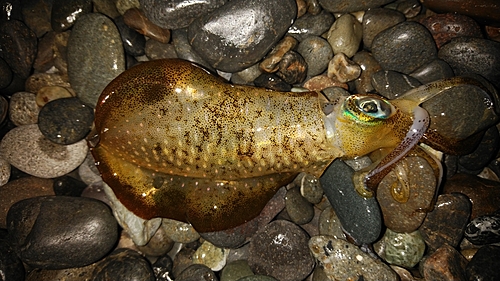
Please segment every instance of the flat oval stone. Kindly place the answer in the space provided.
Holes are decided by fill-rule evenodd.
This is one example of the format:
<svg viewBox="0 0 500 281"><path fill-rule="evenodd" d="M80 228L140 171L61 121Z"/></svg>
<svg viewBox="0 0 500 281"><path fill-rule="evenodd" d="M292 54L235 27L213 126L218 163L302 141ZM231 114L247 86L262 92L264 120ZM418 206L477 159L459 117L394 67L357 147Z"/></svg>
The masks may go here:
<svg viewBox="0 0 500 281"><path fill-rule="evenodd" d="M382 221L382 216L377 202L375 198L365 198L359 195L356 191L352 181L354 170L342 161L338 159L331 164L320 178L320 182L324 190L325 194L336 213L341 223L344 230L359 244L370 244L377 240L381 233Z"/></svg>
<svg viewBox="0 0 500 281"><path fill-rule="evenodd" d="M290 0L280 0L276 1L266 0L234 0L208 14L198 18L189 26L188 39L194 50L215 68L225 72L238 72L254 64L264 56L281 38L287 31L296 15L297 11L296 1Z"/></svg>
<svg viewBox="0 0 500 281"><path fill-rule="evenodd" d="M165 0L139 0L140 4L147 18L148 18L155 24L166 29L177 29L186 27L194 20L212 11L225 4L228 0L214 0L202 1L180 0L169 1Z"/></svg>
<svg viewBox="0 0 500 281"><path fill-rule="evenodd" d="M302 41L310 36L320 36L327 31L331 26L335 20L334 16L330 13L322 10L319 14L315 15L308 13L303 16L298 18L288 30L288 34L300 41Z"/></svg>
<svg viewBox="0 0 500 281"><path fill-rule="evenodd" d="M118 237L118 226L109 208L102 202L92 199L80 197L50 196L43 196L24 200L16 203L10 208L7 218L8 231L13 240L14 246L21 259L30 266L49 269L58 269L84 266L97 261L103 257L114 247Z"/></svg>
<svg viewBox="0 0 500 281"><path fill-rule="evenodd" d="M52 178L64 175L77 168L84 160L88 151L88 147L85 140L69 145L62 145L56 144L46 139L39 130L37 124L32 124L14 128L6 134L0 143L0 154L12 165L22 171L31 175L43 178Z"/></svg>
<svg viewBox="0 0 500 281"><path fill-rule="evenodd" d="M90 280L96 281L119 280L131 280L152 281L156 281L155 276L150 264L140 253L129 249L117 249L108 256L99 262L93 272L93 278Z"/></svg>
<svg viewBox="0 0 500 281"><path fill-rule="evenodd" d="M300 225L305 224L311 221L314 215L314 209L313 205L306 200L300 193L300 190L297 186L287 191L285 198L286 208L287 213L290 217L293 222Z"/></svg>
<svg viewBox="0 0 500 281"><path fill-rule="evenodd" d="M470 215L471 204L469 200L465 195L457 193L452 194L445 194L439 195L433 211L429 212L419 229L427 245L431 251L436 249L445 244L447 244L453 247L457 247L462 237Z"/></svg>
<svg viewBox="0 0 500 281"><path fill-rule="evenodd" d="M73 97L72 93L66 88L58 86L47 86L42 88L37 91L36 96L36 104L40 107L42 107L49 102L60 98L69 98Z"/></svg>
<svg viewBox="0 0 500 281"><path fill-rule="evenodd" d="M392 0L375 0L371 1L359 0L348 1L338 0L320 0L318 1L322 8L330 12L335 13L348 13L352 12L368 10L369 8L373 8L385 5L386 4L392 2Z"/></svg>
<svg viewBox="0 0 500 281"><path fill-rule="evenodd" d="M77 98L65 98L63 99L57 99L46 104L40 111L38 118L38 125L41 132L47 139L58 144L67 145L75 143L85 138L91 129L94 115L93 109L83 103Z"/></svg>
<svg viewBox="0 0 500 281"><path fill-rule="evenodd" d="M408 74L425 64L436 58L437 54L435 43L429 31L419 23L406 21L398 24L381 32L373 39L372 46L372 52L374 57L380 64L384 70L392 70Z"/></svg>
<svg viewBox="0 0 500 281"><path fill-rule="evenodd" d="M457 76L471 73L475 73L479 74L487 79L497 87L500 87L500 43L486 39L471 37L459 37L453 39L439 50L438 57L448 63L454 71Z"/></svg>
<svg viewBox="0 0 500 281"><path fill-rule="evenodd" d="M121 41L120 33L112 21L104 15L97 13L92 13L81 16L74 26L68 41L68 72L69 80L78 97L85 103L93 107L95 106L98 98L105 86L119 74L125 70L125 61L123 48Z"/></svg>
<svg viewBox="0 0 500 281"><path fill-rule="evenodd" d="M378 187L376 196L383 214L385 225L394 232L414 232L422 223L427 214L427 211L431 209L436 190L437 181L434 172L432 168L425 159L418 157L405 157L398 165L398 169L392 170L381 182ZM394 191L399 191L404 189L397 175L402 171L404 171L409 190L405 203L397 196L395 197Z"/></svg>
<svg viewBox="0 0 500 281"><path fill-rule="evenodd" d="M421 66L412 72L410 76L420 81L420 83L425 84L441 79L450 78L454 76L454 73L452 69L449 64L444 61L440 59L436 59Z"/></svg>
<svg viewBox="0 0 500 281"><path fill-rule="evenodd" d="M322 235L312 237L309 241L309 248L318 261L320 261L329 280L359 280L359 276L363 276L363 280L368 281L377 281L381 280L390 281L394 281L398 280L398 275L385 264L381 261L373 258L354 245L342 239L337 239L331 236Z"/></svg>
<svg viewBox="0 0 500 281"><path fill-rule="evenodd" d="M220 281L235 281L239 280L244 277L253 275L253 273L251 269L246 260L237 260L227 264L222 270L220 276Z"/></svg>
<svg viewBox="0 0 500 281"><path fill-rule="evenodd" d="M288 221L278 220L270 223L260 230L252 239L250 243L248 262L253 271L257 274L268 275L283 281L302 280L308 276L312 271L314 267L314 260L307 247L308 235L298 226Z"/></svg>
<svg viewBox="0 0 500 281"><path fill-rule="evenodd" d="M54 31L64 31L72 27L78 18L88 13L92 12L92 0L55 0L52 6L51 17L51 26Z"/></svg>

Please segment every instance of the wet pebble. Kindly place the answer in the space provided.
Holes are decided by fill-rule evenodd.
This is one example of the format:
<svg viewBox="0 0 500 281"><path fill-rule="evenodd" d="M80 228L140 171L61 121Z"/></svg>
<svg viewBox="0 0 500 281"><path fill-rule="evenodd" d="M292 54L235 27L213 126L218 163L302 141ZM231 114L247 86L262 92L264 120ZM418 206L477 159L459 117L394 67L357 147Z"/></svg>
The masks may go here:
<svg viewBox="0 0 500 281"><path fill-rule="evenodd" d="M479 245L491 244L500 242L500 213L498 210L496 213L489 215L481 216L474 219L468 224L465 230L465 238L474 244Z"/></svg>
<svg viewBox="0 0 500 281"><path fill-rule="evenodd" d="M323 190L320 184L319 179L307 173L303 173L297 177L295 181L296 185L300 186L300 194L309 202L313 204L320 203L323 198Z"/></svg>
<svg viewBox="0 0 500 281"><path fill-rule="evenodd" d="M487 79L497 87L500 87L500 43L486 39L471 37L459 37L453 39L439 50L438 57L448 63L454 71L456 75L462 75L470 73L476 73L481 75Z"/></svg>
<svg viewBox="0 0 500 281"><path fill-rule="evenodd" d="M104 15L97 13L92 13L81 16L74 26L68 41L68 75L72 87L83 102L93 107L95 106L99 96L106 85L119 74L125 70L125 63L123 47L121 43L120 33L113 22Z"/></svg>
<svg viewBox="0 0 500 281"><path fill-rule="evenodd" d="M21 78L27 78L32 71L32 67L37 51L37 39L35 34L22 22L18 20L11 20L4 22L0 25L0 56L10 67L13 73L17 75Z"/></svg>
<svg viewBox="0 0 500 281"><path fill-rule="evenodd" d="M287 31L296 15L296 3L292 0L281 0L277 1L263 0L244 1L240 0L234 0L206 15L198 18L189 26L188 39L194 50L215 68L227 72L237 72L251 66L262 58L278 41Z"/></svg>
<svg viewBox="0 0 500 281"><path fill-rule="evenodd" d="M382 222L382 216L377 202L375 198L367 198L361 197L356 191L352 179L354 174L354 170L348 166L342 161L337 159L328 167L324 174L320 177L320 181L326 196L333 207L340 221L345 232L351 236L358 244L370 244L377 240L381 232Z"/></svg>
<svg viewBox="0 0 500 281"><path fill-rule="evenodd" d="M169 238L178 243L190 243L196 241L200 236L194 229L190 224L182 222L169 219L164 219L163 218L161 228Z"/></svg>
<svg viewBox="0 0 500 281"><path fill-rule="evenodd" d="M372 77L372 84L375 89L377 93L389 99L393 99L398 97L402 95L408 91L421 85L421 83L416 79L410 76L394 71L387 70L383 70L375 73Z"/></svg>
<svg viewBox="0 0 500 281"><path fill-rule="evenodd" d="M46 104L40 111L38 118L38 125L41 132L47 139L55 143L65 145L73 144L85 138L91 129L94 116L92 108L84 104L77 98L65 98L54 100Z"/></svg>
<svg viewBox="0 0 500 281"><path fill-rule="evenodd" d="M435 59L428 63L423 65L415 70L409 75L414 78L420 81L420 83L425 84L441 79L450 78L454 76L454 73L451 67L444 61L440 59Z"/></svg>
<svg viewBox="0 0 500 281"><path fill-rule="evenodd" d="M254 275L251 269L246 260L238 260L227 264L221 272L220 277L220 281L235 281L239 280L244 277Z"/></svg>
<svg viewBox="0 0 500 281"><path fill-rule="evenodd" d="M142 11L137 8L133 8L128 10L127 10L123 16L123 19L126 25L135 30L141 34L146 36L156 41L163 43L167 43L170 41L171 35L169 30L160 27L151 22L143 13ZM139 39L139 44L143 40Z"/></svg>
<svg viewBox="0 0 500 281"><path fill-rule="evenodd" d="M356 18L350 14L344 14L335 21L328 32L327 39L332 49L334 54L343 53L349 58L353 56L358 50L362 39L362 26L360 22Z"/></svg>
<svg viewBox="0 0 500 281"><path fill-rule="evenodd" d="M313 205L304 198L300 193L300 187L295 187L287 191L285 198L286 208L287 213L290 217L293 222L299 225L305 224L311 221L314 215L314 210Z"/></svg>
<svg viewBox="0 0 500 281"><path fill-rule="evenodd" d="M366 1L360 0L348 1L348 2L340 0L320 0L318 1L322 8L330 12L335 13L346 13L366 10L377 7L382 6L393 1L389 0L382 0Z"/></svg>
<svg viewBox="0 0 500 281"><path fill-rule="evenodd" d="M410 233L398 233L391 230L387 229L381 241L383 245L383 249L381 257L390 264L410 268L414 267L420 261L424 254L426 247L425 243L418 230Z"/></svg>
<svg viewBox="0 0 500 281"><path fill-rule="evenodd" d="M152 265L152 268L154 272L156 279L156 281L169 281L173 280L172 273L173 261L171 257L167 254L166 254L157 259Z"/></svg>
<svg viewBox="0 0 500 281"><path fill-rule="evenodd" d="M353 56L352 60L360 66L362 70L360 77L354 81L355 88L357 93L369 93L374 92L374 88L372 84L372 75L382 69L380 65L370 52L364 51L360 51Z"/></svg>
<svg viewBox="0 0 500 281"><path fill-rule="evenodd" d="M297 19L289 29L287 34L292 36L301 42L311 36L320 36L327 31L328 31L331 26L335 20L333 15L325 10L321 10L319 14L314 15L310 13L308 13L301 17Z"/></svg>
<svg viewBox="0 0 500 281"><path fill-rule="evenodd" d="M127 10L135 8L140 8L141 5L140 4L139 0L117 0L115 1L117 12L118 10L119 14L123 15L125 14Z"/></svg>
<svg viewBox="0 0 500 281"><path fill-rule="evenodd" d="M51 26L53 30L58 32L67 30L72 27L77 20L82 16L91 12L92 12L92 0L55 0L52 6L51 15Z"/></svg>
<svg viewBox="0 0 500 281"><path fill-rule="evenodd" d="M460 14L447 13L445 14L437 14L423 19L419 21L422 24L430 31L437 45L438 49L455 37L473 37L482 38L482 34L480 26L470 17Z"/></svg>
<svg viewBox="0 0 500 281"><path fill-rule="evenodd" d="M114 22L120 33L121 38L125 52L133 56L140 56L145 54L145 46L146 40L144 36L128 26L125 22L123 16L120 16L116 18L115 17Z"/></svg>
<svg viewBox="0 0 500 281"><path fill-rule="evenodd" d="M295 84L303 82L306 77L308 65L302 56L298 53L291 50L285 53L278 66L278 70L276 73L279 77L283 79L286 83L291 84Z"/></svg>
<svg viewBox="0 0 500 281"><path fill-rule="evenodd" d="M21 179L12 180L6 184L0 187L0 228L6 228L7 214L8 210L13 204L22 200L30 198L39 196L54 195L53 186L53 179L45 179L37 178L29 176L30 177L19 178Z"/></svg>
<svg viewBox="0 0 500 281"><path fill-rule="evenodd" d="M36 103L36 98L35 94L27 92L20 92L13 94L10 101L9 112L9 117L12 122L17 126L35 124L38 122L38 117L40 109Z"/></svg>
<svg viewBox="0 0 500 281"><path fill-rule="evenodd" d="M308 66L307 71L307 76L314 76L318 75L322 73L326 70L328 66L328 62L333 56L333 52L331 47L328 42L324 39L318 36L309 36L300 42L297 48L297 52L301 54L304 58Z"/></svg>
<svg viewBox="0 0 500 281"><path fill-rule="evenodd" d="M467 261L458 251L448 244L444 243L436 250L423 260L421 266L422 270L422 274L425 280L465 280L465 268Z"/></svg>
<svg viewBox="0 0 500 281"><path fill-rule="evenodd" d="M95 263L90 265L82 267L77 267L65 269L58 269L54 270L37 268L31 271L30 272L25 281L51 281L55 280L76 281L86 281L91 280L93 271L96 265Z"/></svg>
<svg viewBox="0 0 500 281"><path fill-rule="evenodd" d="M375 8L366 11L363 17L362 27L363 33L363 42L365 49L370 50L374 37L382 31L406 20L404 14L392 9L380 8Z"/></svg>
<svg viewBox="0 0 500 281"><path fill-rule="evenodd" d="M254 81L255 86L274 90L278 91L285 92L291 91L291 86L278 76L276 74L272 73L263 73L257 77Z"/></svg>
<svg viewBox="0 0 500 281"><path fill-rule="evenodd" d="M203 59L200 55L196 53L188 40L188 33L187 28L172 30L172 43L175 47L176 54L179 58L193 62L198 64L210 70L214 70L210 64Z"/></svg>
<svg viewBox="0 0 500 281"><path fill-rule="evenodd" d="M144 11L145 15L154 23L159 26L166 29L177 29L186 27L194 20L212 11L225 4L228 0L213 0L198 2L192 2L189 0L177 0L173 1L157 0L140 0L141 7Z"/></svg>
<svg viewBox="0 0 500 281"><path fill-rule="evenodd" d="M237 281L278 281L278 280L272 277L263 275L254 275L250 276L247 276L240 279Z"/></svg>
<svg viewBox="0 0 500 281"><path fill-rule="evenodd" d="M474 1L462 0L457 1L453 0L427 0L422 2L424 6L433 11L441 13L453 13L465 15L469 16L473 18L479 22L483 24L491 24L498 25L500 22L500 8L495 1L483 0Z"/></svg>
<svg viewBox="0 0 500 281"><path fill-rule="evenodd" d="M303 84L303 87L311 91L321 91L327 88L334 87L338 87L346 89L348 88L347 84L334 80L336 79L331 78L326 75L317 75L319 76L315 76L308 80Z"/></svg>
<svg viewBox="0 0 500 281"><path fill-rule="evenodd" d="M471 260L466 267L466 272L468 280L486 280L491 281L500 279L500 273L498 269L500 266L500 247L493 245L487 245L479 249Z"/></svg>
<svg viewBox="0 0 500 281"><path fill-rule="evenodd" d="M331 236L313 236L309 242L309 248L318 261L320 261L329 280L359 280L360 276L366 281L387 280L385 281L398 280L397 275L386 265L382 262L373 258L354 245L344 240L335 238Z"/></svg>
<svg viewBox="0 0 500 281"><path fill-rule="evenodd" d="M494 181L483 179L473 175L462 174L458 174L446 180L442 193L446 194L461 193L467 196L472 204L470 220L474 219L477 217L494 213L498 208L498 202L500 202L500 183Z"/></svg>
<svg viewBox="0 0 500 281"><path fill-rule="evenodd" d="M252 239L250 243L248 262L253 271L257 274L267 275L283 281L292 280L302 280L308 276L312 271L315 265L314 260L307 247L308 235L298 226L288 221L280 220L272 222L261 229Z"/></svg>
<svg viewBox="0 0 500 281"><path fill-rule="evenodd" d="M436 58L437 54L437 50L433 39L429 31L419 23L406 21L398 24L381 32L373 39L372 46L372 52L374 57L380 64L384 70L392 70L408 74L425 64Z"/></svg>
<svg viewBox="0 0 500 281"><path fill-rule="evenodd" d="M241 71L234 73L231 77L231 82L235 84L246 85L253 84L253 82L258 76L262 74L262 72L259 66L259 64L255 64Z"/></svg>
<svg viewBox="0 0 500 281"><path fill-rule="evenodd" d="M214 272L211 269L204 265L200 264L193 264L180 273L175 279L177 281L197 281L201 280L206 281L218 281L218 279Z"/></svg>
<svg viewBox="0 0 500 281"><path fill-rule="evenodd" d="M99 262L93 272L92 280L95 281L120 280L131 280L152 281L156 281L155 276L150 264L146 259L137 252L129 249L119 249L114 251L108 256Z"/></svg>
<svg viewBox="0 0 500 281"><path fill-rule="evenodd" d="M14 128L5 135L0 144L0 154L12 165L22 171L34 176L45 178L52 178L64 175L75 169L82 163L86 156L88 148L85 140L69 145L62 145L56 144L46 139L39 130L38 125L34 124Z"/></svg>
<svg viewBox="0 0 500 281"><path fill-rule="evenodd" d="M148 40L145 45L145 53L147 57L151 60L163 59L168 58L177 58L177 54L175 50L175 46L172 44L161 43L161 42L154 40Z"/></svg>
<svg viewBox="0 0 500 281"><path fill-rule="evenodd" d="M460 166L459 171L463 171L462 167L469 171L480 171L490 163L495 157L498 151L500 140L500 136L498 130L496 126L493 126L487 129L479 144L473 152L469 154L460 156L458 162Z"/></svg>
<svg viewBox="0 0 500 281"><path fill-rule="evenodd" d="M469 198L462 194L455 193L453 194L445 194L439 195L433 210L427 214L427 216L419 229L427 245L431 251L440 247L444 244L447 244L453 247L457 247L462 239L470 215L471 205Z"/></svg>
<svg viewBox="0 0 500 281"><path fill-rule="evenodd" d="M88 153L84 161L78 168L78 173L79 177L82 181L88 185L89 185L95 182L102 182L102 180L95 164L95 161L91 153Z"/></svg>
<svg viewBox="0 0 500 281"><path fill-rule="evenodd" d="M343 53L337 53L333 58L328 65L328 69L327 76L331 77L335 76L336 80L344 83L352 81L358 78L361 74L362 70L360 66L351 60Z"/></svg>
<svg viewBox="0 0 500 281"><path fill-rule="evenodd" d="M214 271L219 271L224 268L226 264L227 256L229 252L229 249L220 248L205 240L195 252L193 256L193 264L202 264L208 267Z"/></svg>
<svg viewBox="0 0 500 281"><path fill-rule="evenodd" d="M46 196L27 199L16 203L10 208L7 218L7 225L16 251L23 261L29 265L40 268L57 269L83 266L97 261L105 256L116 243L118 236L118 227L108 206L97 200L79 197L51 196Z"/></svg>
<svg viewBox="0 0 500 281"><path fill-rule="evenodd" d="M297 40L290 36L286 36L280 40L266 56L264 60L259 64L261 70L267 72L272 73L270 72L275 72L279 69L279 65L285 54L293 49L298 44Z"/></svg>

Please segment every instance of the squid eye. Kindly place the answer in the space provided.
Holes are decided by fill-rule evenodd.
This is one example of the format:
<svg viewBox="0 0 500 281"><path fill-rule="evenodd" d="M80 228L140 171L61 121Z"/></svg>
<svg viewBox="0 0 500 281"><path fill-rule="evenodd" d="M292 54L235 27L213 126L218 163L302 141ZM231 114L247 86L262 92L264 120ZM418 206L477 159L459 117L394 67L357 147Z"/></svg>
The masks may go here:
<svg viewBox="0 0 500 281"><path fill-rule="evenodd" d="M394 107L388 102L382 99L378 99L373 97L359 97L355 99L355 103L359 110L365 114L371 117L379 119L386 119L390 117L394 112Z"/></svg>

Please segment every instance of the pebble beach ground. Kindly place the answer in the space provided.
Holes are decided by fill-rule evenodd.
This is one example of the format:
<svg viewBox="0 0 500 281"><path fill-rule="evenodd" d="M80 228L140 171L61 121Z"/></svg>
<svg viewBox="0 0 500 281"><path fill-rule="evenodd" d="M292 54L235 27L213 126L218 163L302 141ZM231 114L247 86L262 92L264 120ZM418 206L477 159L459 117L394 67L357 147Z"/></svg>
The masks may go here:
<svg viewBox="0 0 500 281"><path fill-rule="evenodd" d="M201 280L241 281L402 280L500 280L500 165L498 121L500 114L499 89L500 79L500 8L495 1L383 0L370 1L322 0L210 0L204 1L166 0L3 0L0 20L0 281L96 280L194 281ZM431 117L431 126L453 141L467 140L455 150L420 154L416 152L405 157L379 184L376 196L369 198L361 197L354 188L353 177L356 171L371 164L370 157L335 160L319 179L303 172L291 183L280 188L257 217L235 228L198 234L190 224L163 218L144 220L127 210L101 178L89 148L97 101L104 88L122 72L142 62L166 58L178 58L194 62L234 84L262 87L278 91L304 89L323 92L327 97L352 94L379 94L392 100L421 85L458 76L472 77L478 84L454 85L436 97L422 104ZM437 158L442 168L431 160Z"/></svg>

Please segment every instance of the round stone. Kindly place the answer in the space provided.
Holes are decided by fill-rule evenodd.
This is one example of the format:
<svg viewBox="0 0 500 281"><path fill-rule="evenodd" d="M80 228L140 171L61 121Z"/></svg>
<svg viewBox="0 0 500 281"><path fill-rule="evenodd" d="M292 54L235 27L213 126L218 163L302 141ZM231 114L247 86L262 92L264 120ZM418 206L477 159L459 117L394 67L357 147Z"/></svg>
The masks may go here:
<svg viewBox="0 0 500 281"><path fill-rule="evenodd" d="M324 39L318 36L309 36L299 43L297 48L297 52L301 54L304 58L308 66L307 71L307 76L313 76L318 75L322 73L327 69L328 63L333 56L333 52L331 47L329 43Z"/></svg>
<svg viewBox="0 0 500 281"><path fill-rule="evenodd" d="M108 256L97 264L93 274L92 281L122 280L131 280L152 281L156 281L155 276L150 264L142 255L135 251L128 249L119 249L114 251Z"/></svg>
<svg viewBox="0 0 500 281"><path fill-rule="evenodd" d="M38 118L38 125L41 132L48 140L58 144L67 145L75 143L85 138L91 129L94 115L93 113L93 109L83 103L77 98L64 98L54 100L46 104L40 111Z"/></svg>
<svg viewBox="0 0 500 281"><path fill-rule="evenodd" d="M397 233L387 228L383 238L385 246L384 258L388 263L397 265L408 268L412 268L420 261L424 254L425 250L425 243L418 230L410 233Z"/></svg>

